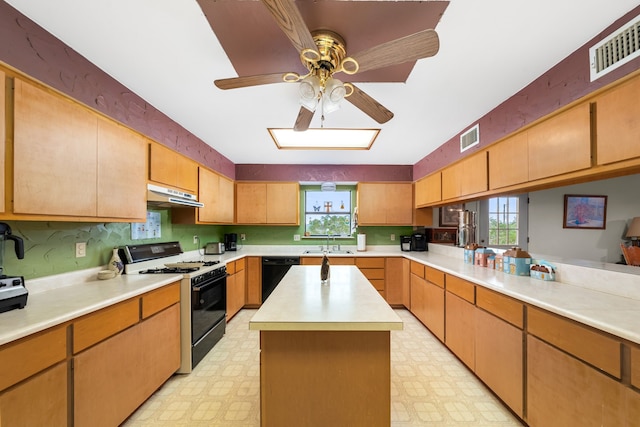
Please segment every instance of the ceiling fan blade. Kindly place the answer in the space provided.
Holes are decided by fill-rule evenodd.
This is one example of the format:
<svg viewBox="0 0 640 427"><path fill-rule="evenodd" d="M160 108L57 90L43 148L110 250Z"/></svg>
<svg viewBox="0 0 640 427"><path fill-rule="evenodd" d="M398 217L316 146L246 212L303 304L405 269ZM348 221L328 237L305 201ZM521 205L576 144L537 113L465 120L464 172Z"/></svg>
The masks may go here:
<svg viewBox="0 0 640 427"><path fill-rule="evenodd" d="M351 84L353 87L353 93L344 99L347 100L379 123L381 124L385 123L395 116L394 114L353 84Z"/></svg>
<svg viewBox="0 0 640 427"><path fill-rule="evenodd" d="M317 53L317 47L310 32L293 0L262 0L263 4L267 7L281 29L290 40L299 53L307 48Z"/></svg>
<svg viewBox="0 0 640 427"><path fill-rule="evenodd" d="M304 107L301 107L294 126L294 131L306 131L309 127L311 121L315 113L311 111Z"/></svg>
<svg viewBox="0 0 640 427"><path fill-rule="evenodd" d="M276 73L272 74L269 74L231 78L215 80L214 83L218 88L226 90L227 89L232 89L246 87L284 82L285 73Z"/></svg>
<svg viewBox="0 0 640 427"><path fill-rule="evenodd" d="M367 49L351 56L359 65L358 72L366 71L385 67L432 56L433 56L439 51L439 39L437 34L433 29L428 29L417 33L384 43L380 45Z"/></svg>

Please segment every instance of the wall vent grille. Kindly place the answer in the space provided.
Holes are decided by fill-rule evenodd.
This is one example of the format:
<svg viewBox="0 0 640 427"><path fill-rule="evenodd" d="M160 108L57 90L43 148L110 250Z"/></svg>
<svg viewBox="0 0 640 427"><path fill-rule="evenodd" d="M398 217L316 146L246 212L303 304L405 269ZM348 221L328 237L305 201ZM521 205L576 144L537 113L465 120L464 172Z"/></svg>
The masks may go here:
<svg viewBox="0 0 640 427"><path fill-rule="evenodd" d="M467 131L460 135L460 151L461 153L474 146L479 144L479 124L477 124Z"/></svg>
<svg viewBox="0 0 640 427"><path fill-rule="evenodd" d="M589 53L591 65L590 71L591 81L593 81L613 70L619 67L640 55L640 15L589 49Z"/></svg>

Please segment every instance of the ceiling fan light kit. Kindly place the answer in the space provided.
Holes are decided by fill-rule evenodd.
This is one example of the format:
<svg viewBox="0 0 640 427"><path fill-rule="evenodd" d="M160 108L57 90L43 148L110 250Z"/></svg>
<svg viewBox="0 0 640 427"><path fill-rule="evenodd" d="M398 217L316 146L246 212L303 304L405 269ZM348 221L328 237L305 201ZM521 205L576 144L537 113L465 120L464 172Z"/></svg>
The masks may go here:
<svg viewBox="0 0 640 427"><path fill-rule="evenodd" d="M324 28L310 32L294 0L261 0L280 28L297 50L302 63L309 73L303 77L294 72L286 72L215 80L216 86L221 89L228 89L275 83L279 82L300 82L299 92L301 108L293 129L297 131L303 131L308 129L318 103L322 102L322 120L325 114L337 110L344 98L380 124L386 123L394 114L351 82L344 83L332 76L336 73L356 74L360 71L372 70L399 64L435 55L439 49L439 41L435 30L428 29L365 49L357 54L348 56L345 40L335 32Z"/></svg>

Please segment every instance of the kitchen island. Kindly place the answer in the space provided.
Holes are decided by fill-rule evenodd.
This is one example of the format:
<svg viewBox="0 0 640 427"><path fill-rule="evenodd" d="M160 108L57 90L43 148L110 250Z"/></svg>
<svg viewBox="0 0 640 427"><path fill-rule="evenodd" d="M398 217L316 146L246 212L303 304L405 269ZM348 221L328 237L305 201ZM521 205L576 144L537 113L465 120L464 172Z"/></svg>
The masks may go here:
<svg viewBox="0 0 640 427"><path fill-rule="evenodd" d="M250 321L249 328L260 331L261 363L261 426L297 425L302 426L390 426L390 330L402 330L402 322L356 266L332 266L329 284L320 285L320 266L293 266L275 290Z"/></svg>

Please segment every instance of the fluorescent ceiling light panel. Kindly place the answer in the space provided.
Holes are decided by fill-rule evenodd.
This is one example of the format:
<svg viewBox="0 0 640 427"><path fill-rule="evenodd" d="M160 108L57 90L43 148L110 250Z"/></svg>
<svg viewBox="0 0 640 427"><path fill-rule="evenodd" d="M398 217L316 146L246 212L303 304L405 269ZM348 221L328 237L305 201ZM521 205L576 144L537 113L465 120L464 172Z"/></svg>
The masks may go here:
<svg viewBox="0 0 640 427"><path fill-rule="evenodd" d="M299 132L292 129L278 128L269 128L268 130L278 149L297 149L320 150L369 150L380 132L380 129L347 129L321 128L309 129L305 131Z"/></svg>

